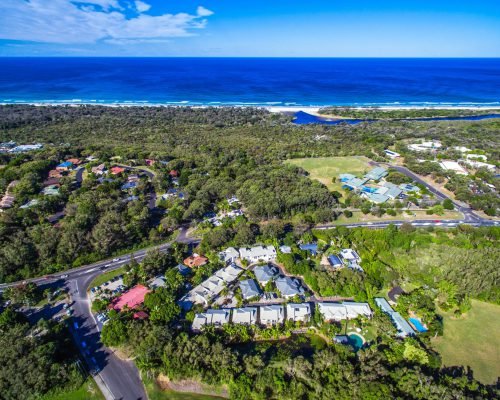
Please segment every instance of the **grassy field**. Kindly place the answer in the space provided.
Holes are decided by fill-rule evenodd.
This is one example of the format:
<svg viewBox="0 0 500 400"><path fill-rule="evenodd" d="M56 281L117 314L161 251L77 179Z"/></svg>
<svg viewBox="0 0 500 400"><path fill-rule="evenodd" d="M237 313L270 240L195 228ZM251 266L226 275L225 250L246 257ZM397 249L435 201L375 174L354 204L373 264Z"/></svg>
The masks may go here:
<svg viewBox="0 0 500 400"><path fill-rule="evenodd" d="M288 160L287 162L302 168L310 174L311 179L316 179L325 185L331 190L341 191L341 186L340 182L332 183L332 178L336 176L337 180L340 173L348 173L356 175L361 175L371 169L370 165L367 163L371 160L363 156L350 156L346 157L333 157L311 158L305 158Z"/></svg>
<svg viewBox="0 0 500 400"><path fill-rule="evenodd" d="M47 395L41 398L43 400L104 400L104 397L97 386L94 380L90 376L81 387L75 390L56 394Z"/></svg>
<svg viewBox="0 0 500 400"><path fill-rule="evenodd" d="M153 381L149 379L144 379L144 383L149 400L216 400L223 399L220 397L215 397L206 395L190 393L177 392L169 390L163 390Z"/></svg>
<svg viewBox="0 0 500 400"><path fill-rule="evenodd" d="M103 283L119 275L121 275L125 273L125 269L126 268L122 267L115 270L107 272L98 276L93 280L89 286L89 288L96 287L94 286L99 286Z"/></svg>
<svg viewBox="0 0 500 400"><path fill-rule="evenodd" d="M472 304L472 309L464 316L460 318L455 318L452 313L442 313L444 317L444 336L433 339L433 344L442 356L444 366L462 365L471 367L477 379L485 383L492 384L500 377L500 306L474 300Z"/></svg>

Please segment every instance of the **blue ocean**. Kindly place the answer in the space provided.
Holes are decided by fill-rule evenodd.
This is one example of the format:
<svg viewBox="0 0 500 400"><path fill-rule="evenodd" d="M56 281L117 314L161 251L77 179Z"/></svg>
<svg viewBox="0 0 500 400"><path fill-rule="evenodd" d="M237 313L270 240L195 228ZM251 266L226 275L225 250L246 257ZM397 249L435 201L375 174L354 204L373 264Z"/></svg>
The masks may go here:
<svg viewBox="0 0 500 400"><path fill-rule="evenodd" d="M286 58L0 58L0 103L51 103L217 105L300 106L348 105L358 106L500 106L500 59L412 59Z"/></svg>

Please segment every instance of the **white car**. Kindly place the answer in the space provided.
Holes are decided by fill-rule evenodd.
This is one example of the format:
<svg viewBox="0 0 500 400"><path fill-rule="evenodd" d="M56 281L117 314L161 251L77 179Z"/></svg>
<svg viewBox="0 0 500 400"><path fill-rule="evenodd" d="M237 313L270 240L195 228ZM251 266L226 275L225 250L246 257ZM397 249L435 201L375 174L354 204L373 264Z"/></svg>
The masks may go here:
<svg viewBox="0 0 500 400"><path fill-rule="evenodd" d="M116 262L120 261L120 258L115 258L111 261Z"/></svg>

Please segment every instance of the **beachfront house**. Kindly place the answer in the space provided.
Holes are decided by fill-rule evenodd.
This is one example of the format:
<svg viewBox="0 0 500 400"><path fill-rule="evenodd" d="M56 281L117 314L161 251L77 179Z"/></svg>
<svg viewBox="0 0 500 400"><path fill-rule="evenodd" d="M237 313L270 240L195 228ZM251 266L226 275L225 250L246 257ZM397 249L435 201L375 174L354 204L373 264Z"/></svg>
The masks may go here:
<svg viewBox="0 0 500 400"><path fill-rule="evenodd" d="M392 321L398 332L397 336L403 338L409 336L414 336L415 332L409 324L399 313L394 311L385 298L375 298L374 300L377 305L385 314L389 315Z"/></svg>
<svg viewBox="0 0 500 400"><path fill-rule="evenodd" d="M286 306L286 316L287 320L291 320L295 322L299 322L306 323L310 320L311 314L311 308L309 303L288 303Z"/></svg>
<svg viewBox="0 0 500 400"><path fill-rule="evenodd" d="M242 260L246 260L251 263L255 263L261 261L270 261L275 259L277 255L276 250L273 246L257 246L250 248L241 248L239 251L240 257Z"/></svg>
<svg viewBox="0 0 500 400"><path fill-rule="evenodd" d="M270 305L266 306L260 306L260 323L264 325L271 325L280 324L284 322L284 309L282 305Z"/></svg>
<svg viewBox="0 0 500 400"><path fill-rule="evenodd" d="M238 324L253 325L257 323L257 307L244 307L240 308L236 308L232 310L232 323Z"/></svg>

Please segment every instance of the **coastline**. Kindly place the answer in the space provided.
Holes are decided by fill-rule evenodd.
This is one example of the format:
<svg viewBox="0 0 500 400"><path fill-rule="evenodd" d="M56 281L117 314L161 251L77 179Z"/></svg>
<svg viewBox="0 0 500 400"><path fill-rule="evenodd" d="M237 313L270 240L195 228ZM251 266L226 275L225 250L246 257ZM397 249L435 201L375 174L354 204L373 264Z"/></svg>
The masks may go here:
<svg viewBox="0 0 500 400"><path fill-rule="evenodd" d="M180 102L171 102L155 103L144 101L135 101L113 102L99 101L70 100L66 101L4 101L0 102L0 106L13 105L54 106L73 106L71 107L86 106L121 107L180 107L203 108L215 107L218 108L260 108L265 109L272 113L294 113L302 111L312 115L326 117L318 113L320 109L332 107L347 108L355 110L384 110L388 111L399 110L421 110L425 109L442 110L489 110L496 111L500 110L500 105L482 104L460 105L461 104L453 105L448 104L444 105L433 104L411 105L361 105L357 104L349 105L278 105L271 105L263 103L239 103L235 102L229 103L215 102L203 104L184 101Z"/></svg>

